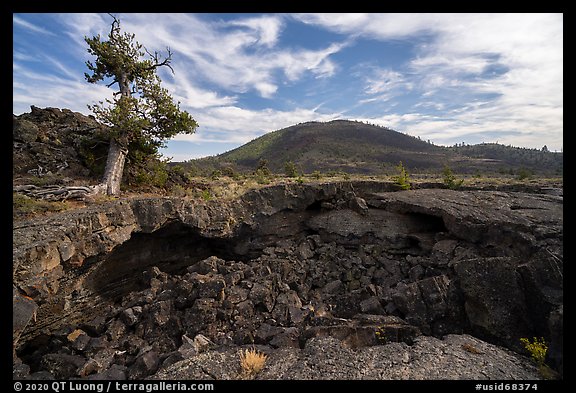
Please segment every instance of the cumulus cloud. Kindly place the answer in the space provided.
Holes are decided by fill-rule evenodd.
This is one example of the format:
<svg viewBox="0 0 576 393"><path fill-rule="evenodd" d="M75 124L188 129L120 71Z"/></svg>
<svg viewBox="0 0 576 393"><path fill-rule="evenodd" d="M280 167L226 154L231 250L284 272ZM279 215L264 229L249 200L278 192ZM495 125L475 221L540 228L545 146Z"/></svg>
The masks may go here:
<svg viewBox="0 0 576 393"><path fill-rule="evenodd" d="M201 127L197 133L192 135L179 135L174 138L175 141L202 142L230 143L243 144L268 132L287 127L298 123L310 121L328 121L341 118L343 114L339 112L331 113L320 113L317 108L310 109L306 108L298 108L286 111L272 109L256 110L251 110L235 106L221 106L219 107L207 108L195 115L196 120L200 123Z"/></svg>
<svg viewBox="0 0 576 393"><path fill-rule="evenodd" d="M422 116L411 122L388 118L393 124L448 142L467 134L475 134L489 130L501 130L512 135L509 139L515 145L526 144L536 147L534 134L554 138L561 144L563 123L563 14L305 14L296 17L303 22L316 25L339 33L382 40L397 39L407 40L425 35L428 39L415 41L415 57L406 64L402 72L396 70L384 73L375 79L365 78L366 103L375 101L374 91L392 91L393 81L405 81L405 91L419 92L425 102L443 101L448 94L458 98L465 111L444 113L452 118L448 121L439 121ZM491 100L479 107L473 104L489 95ZM380 97L389 100L390 94ZM446 110L446 106L439 106L440 110ZM396 95L402 94L396 89Z"/></svg>

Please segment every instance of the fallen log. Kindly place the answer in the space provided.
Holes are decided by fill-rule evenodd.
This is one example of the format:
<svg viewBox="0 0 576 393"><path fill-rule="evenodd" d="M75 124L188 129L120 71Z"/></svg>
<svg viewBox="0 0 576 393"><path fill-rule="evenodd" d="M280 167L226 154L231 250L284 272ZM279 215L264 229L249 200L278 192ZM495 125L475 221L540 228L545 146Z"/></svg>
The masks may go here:
<svg viewBox="0 0 576 393"><path fill-rule="evenodd" d="M72 199L84 200L85 197L95 192L94 188L89 186L62 186L52 185L46 186L24 185L13 186L13 191L23 194L29 197L50 201L60 201Z"/></svg>

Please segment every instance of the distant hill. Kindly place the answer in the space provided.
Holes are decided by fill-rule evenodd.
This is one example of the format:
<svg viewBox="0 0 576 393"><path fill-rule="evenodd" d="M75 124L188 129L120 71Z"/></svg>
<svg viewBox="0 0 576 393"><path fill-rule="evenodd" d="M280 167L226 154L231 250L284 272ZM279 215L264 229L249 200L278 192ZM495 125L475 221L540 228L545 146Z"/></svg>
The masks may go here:
<svg viewBox="0 0 576 393"><path fill-rule="evenodd" d="M231 168L237 171L253 171L261 160L266 160L268 168L273 172L282 173L286 162L293 161L302 172L309 173L317 170L324 173L332 171L362 174L382 174L391 171L400 161L412 172L438 172L447 164L457 173L474 173L515 172L523 168L538 174L561 175L563 168L562 153L554 153L532 149L518 148L496 144L486 144L451 147L437 146L414 137L383 127L347 120L336 120L328 122L312 122L302 123L266 134L240 147L217 156L190 161L189 165L194 166L204 172L217 169Z"/></svg>

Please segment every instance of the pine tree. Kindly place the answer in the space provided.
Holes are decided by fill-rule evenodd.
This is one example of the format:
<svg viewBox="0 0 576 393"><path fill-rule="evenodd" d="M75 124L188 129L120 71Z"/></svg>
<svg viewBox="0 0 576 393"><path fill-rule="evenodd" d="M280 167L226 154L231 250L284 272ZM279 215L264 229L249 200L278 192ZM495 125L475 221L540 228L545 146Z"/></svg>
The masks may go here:
<svg viewBox="0 0 576 393"><path fill-rule="evenodd" d="M165 66L173 70L171 66L172 52L167 48L167 56L162 59L158 52L151 53L135 40L135 35L121 32L119 20L112 15L113 21L106 41L98 35L91 38L85 37L89 53L97 58L94 62L85 62L90 72L85 74L86 80L91 83L111 80L107 87L117 84L119 91L115 93L113 98L90 106L97 120L109 126L110 130L110 141L107 161L102 183L95 187L96 192L115 196L119 193L126 157L130 147L140 147L149 154L155 154L165 141L179 133L193 134L198 125L188 112L180 110L179 103L174 103L168 91L160 86L161 81L156 72L158 68Z"/></svg>

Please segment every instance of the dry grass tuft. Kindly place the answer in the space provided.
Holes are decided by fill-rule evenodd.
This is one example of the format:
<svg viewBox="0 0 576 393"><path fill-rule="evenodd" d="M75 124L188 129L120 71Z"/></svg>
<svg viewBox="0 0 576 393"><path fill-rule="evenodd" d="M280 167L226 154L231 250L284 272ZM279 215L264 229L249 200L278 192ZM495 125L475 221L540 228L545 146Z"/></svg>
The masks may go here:
<svg viewBox="0 0 576 393"><path fill-rule="evenodd" d="M481 354L485 353L476 348L476 347L469 343L464 343L466 344L462 344L462 348L468 352L475 354Z"/></svg>
<svg viewBox="0 0 576 393"><path fill-rule="evenodd" d="M252 377L262 370L265 364L267 357L267 355L257 351L253 348L251 349L245 349L244 351L240 350L240 363L242 370L243 374L247 377Z"/></svg>

